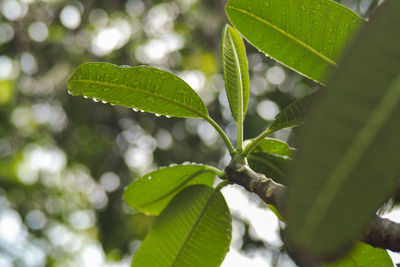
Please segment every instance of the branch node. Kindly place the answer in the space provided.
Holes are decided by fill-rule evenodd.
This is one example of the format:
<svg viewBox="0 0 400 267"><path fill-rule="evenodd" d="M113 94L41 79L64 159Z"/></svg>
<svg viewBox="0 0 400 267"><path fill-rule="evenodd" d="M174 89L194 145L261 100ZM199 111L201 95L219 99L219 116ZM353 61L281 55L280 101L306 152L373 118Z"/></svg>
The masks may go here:
<svg viewBox="0 0 400 267"><path fill-rule="evenodd" d="M247 164L235 164L235 162L231 162L225 169L225 178L232 183L240 185L250 192L254 192L256 194L267 204L272 204L277 209L279 213L284 214L284 204L286 197L286 188L285 186L275 182L271 179L262 174L257 173L250 168ZM400 223L396 223L387 219L384 219L378 216L374 216L376 217L372 220L364 234L360 239L364 242L374 247L378 247L391 250L395 252L400 252Z"/></svg>

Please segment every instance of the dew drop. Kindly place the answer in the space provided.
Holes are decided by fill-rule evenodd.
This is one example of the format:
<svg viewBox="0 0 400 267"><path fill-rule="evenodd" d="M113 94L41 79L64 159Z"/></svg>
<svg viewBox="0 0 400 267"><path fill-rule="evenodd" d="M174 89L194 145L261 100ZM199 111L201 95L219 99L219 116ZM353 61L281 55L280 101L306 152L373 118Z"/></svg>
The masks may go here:
<svg viewBox="0 0 400 267"><path fill-rule="evenodd" d="M111 106L115 106L115 104L111 103L110 104Z"/></svg>
<svg viewBox="0 0 400 267"><path fill-rule="evenodd" d="M150 176L148 176L148 180L151 180L152 177Z"/></svg>
<svg viewBox="0 0 400 267"><path fill-rule="evenodd" d="M121 65L118 67L123 68L131 68L131 66L127 65Z"/></svg>
<svg viewBox="0 0 400 267"><path fill-rule="evenodd" d="M95 102L99 102L100 100L96 98L92 98L93 101Z"/></svg>
<svg viewBox="0 0 400 267"><path fill-rule="evenodd" d="M83 96L86 100L88 97L89 96L83 95Z"/></svg>
<svg viewBox="0 0 400 267"><path fill-rule="evenodd" d="M166 115L166 118L171 118L171 116L170 115Z"/></svg>
<svg viewBox="0 0 400 267"><path fill-rule="evenodd" d="M161 115L162 114L155 113L155 114L156 117L160 117Z"/></svg>
<svg viewBox="0 0 400 267"><path fill-rule="evenodd" d="M143 113L144 113L144 110L138 110Z"/></svg>
<svg viewBox="0 0 400 267"><path fill-rule="evenodd" d="M68 90L67 91L69 95L71 95L73 94Z"/></svg>
<svg viewBox="0 0 400 267"><path fill-rule="evenodd" d="M133 111L138 112L139 110L140 109L134 108L132 108Z"/></svg>

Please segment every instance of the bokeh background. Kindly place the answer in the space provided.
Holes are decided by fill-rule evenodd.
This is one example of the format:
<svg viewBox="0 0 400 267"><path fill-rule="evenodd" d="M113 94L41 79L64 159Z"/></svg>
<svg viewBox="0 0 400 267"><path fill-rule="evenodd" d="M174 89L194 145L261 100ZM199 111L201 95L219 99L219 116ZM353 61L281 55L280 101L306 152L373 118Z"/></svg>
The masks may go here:
<svg viewBox="0 0 400 267"><path fill-rule="evenodd" d="M120 65L150 65L173 72L189 83L204 100L212 115L234 142L236 127L229 110L221 68L221 32L227 21L224 11L226 0L101 0L64 1L56 0L0 0L0 266L34 267L39 266L129 266L132 257L155 219L135 212L123 202L121 197L124 187L143 174L158 167L187 161L209 164L223 169L229 161L229 155L217 133L203 120L160 117L69 95L66 86L66 79L80 63L105 61ZM235 186L222 189L234 217L232 245L222 266L294 266L282 248L277 218L256 197ZM251 138L259 134L285 105L315 89L316 84L276 63L246 44L251 78L251 92L248 113L245 122L245 138ZM344 0L344 4L362 15L372 0ZM290 142L297 131L283 130L276 133L274 137ZM388 217L400 219L400 211L394 210ZM398 261L400 256L391 254Z"/></svg>

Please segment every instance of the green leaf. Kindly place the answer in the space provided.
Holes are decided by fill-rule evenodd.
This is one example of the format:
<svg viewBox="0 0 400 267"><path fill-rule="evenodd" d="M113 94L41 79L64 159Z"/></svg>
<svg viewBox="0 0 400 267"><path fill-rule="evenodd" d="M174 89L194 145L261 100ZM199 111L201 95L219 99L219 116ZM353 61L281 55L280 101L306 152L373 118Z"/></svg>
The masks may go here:
<svg viewBox="0 0 400 267"><path fill-rule="evenodd" d="M285 217L288 222L288 237L292 244L321 258L338 255L345 251L353 242L359 238L378 208L387 200L394 189L400 169L398 154L400 147L400 125L398 121L400 114L400 34L400 28L393 25L400 25L400 1L390 0L384 2L369 24L364 27L343 59L342 66L329 82L325 95L311 113L310 124L301 141L288 184L287 213Z"/></svg>
<svg viewBox="0 0 400 267"><path fill-rule="evenodd" d="M205 105L197 93L186 83L181 79L169 72L154 68L145 66L131 67L121 67L107 63L87 63L79 66L68 80L68 90L73 95L81 95L110 103L163 115L181 117L208 117L208 112Z"/></svg>
<svg viewBox="0 0 400 267"><path fill-rule="evenodd" d="M318 100L320 96L320 92L316 91L297 100L290 104L277 114L272 124L269 128L271 132L274 132L284 128L296 127L303 123L305 116L310 109L313 104Z"/></svg>
<svg viewBox="0 0 400 267"><path fill-rule="evenodd" d="M136 213L129 217L129 227L135 235L137 237L142 240L143 240L150 231L152 228L155 222L157 217L153 216L148 216L141 213Z"/></svg>
<svg viewBox="0 0 400 267"><path fill-rule="evenodd" d="M127 187L123 195L124 200L133 208L139 211L147 214L158 215L168 204L177 193L184 188L194 184L203 184L212 186L214 181L214 175L209 166L203 165L178 165L176 166L162 168L147 174L135 181Z"/></svg>
<svg viewBox="0 0 400 267"><path fill-rule="evenodd" d="M132 267L152 267L177 266L187 267L194 266L215 267L220 266L229 248L231 237L231 217L229 209L222 195L219 191L204 185L193 185L181 191L171 202L165 210L161 213L154 226L136 253L132 262Z"/></svg>
<svg viewBox="0 0 400 267"><path fill-rule="evenodd" d="M287 167L290 162L294 152L294 149L290 148L285 142L275 139L270 138L266 138L258 144L258 146L252 151L248 157L248 162L251 168L255 171L263 174L273 179L277 182L285 184L285 178L287 175Z"/></svg>
<svg viewBox="0 0 400 267"><path fill-rule="evenodd" d="M279 62L313 80L324 83L326 74L329 69L337 65L337 60L342 53L344 47L363 20L351 10L331 0L310 0L306 1L280 0L230 0L226 7L226 12L230 21L249 42L257 48Z"/></svg>
<svg viewBox="0 0 400 267"><path fill-rule="evenodd" d="M387 251L383 249L379 248L375 248L362 242L358 242L356 246L347 256L335 263L329 264L324 265L324 267L360 267L358 266L367 267L393 267L393 263Z"/></svg>
<svg viewBox="0 0 400 267"><path fill-rule="evenodd" d="M243 119L245 116L247 108L249 96L249 77L247 59L244 44L239 34L235 29L228 25L225 28L223 35L223 45L222 50L224 75L226 91L231 110L234 118L238 123L242 123Z"/></svg>

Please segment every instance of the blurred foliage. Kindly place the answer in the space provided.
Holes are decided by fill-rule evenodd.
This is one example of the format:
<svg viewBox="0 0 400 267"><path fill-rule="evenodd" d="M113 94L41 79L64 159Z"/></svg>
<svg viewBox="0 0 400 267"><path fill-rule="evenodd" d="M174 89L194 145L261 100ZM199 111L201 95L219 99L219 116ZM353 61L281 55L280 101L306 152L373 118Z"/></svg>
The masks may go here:
<svg viewBox="0 0 400 267"><path fill-rule="evenodd" d="M1 0L0 5L0 266L106 266L126 266L155 219L135 212L122 202L123 188L137 177L157 167L187 161L204 163L223 168L230 159L215 131L205 122L199 119L158 118L153 115L67 95L66 79L79 64L86 62L105 61L120 65L150 65L174 72L188 82L205 101L212 117L226 130L231 139L235 139L235 125L231 116L221 73L221 32L227 20L224 11L226 1L170 0L61 1L57 0ZM248 110L245 122L245 138L254 138L283 107L312 90L315 84L265 57L256 50L247 45L250 72L251 88ZM359 12L365 11L370 1L355 1L345 0L346 4ZM291 141L290 130L276 132L275 138ZM262 246L262 242L248 240L252 235L246 234L244 246L251 244Z"/></svg>

